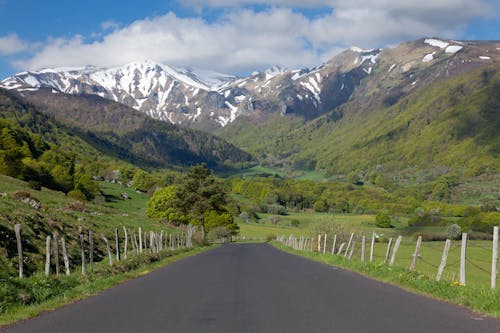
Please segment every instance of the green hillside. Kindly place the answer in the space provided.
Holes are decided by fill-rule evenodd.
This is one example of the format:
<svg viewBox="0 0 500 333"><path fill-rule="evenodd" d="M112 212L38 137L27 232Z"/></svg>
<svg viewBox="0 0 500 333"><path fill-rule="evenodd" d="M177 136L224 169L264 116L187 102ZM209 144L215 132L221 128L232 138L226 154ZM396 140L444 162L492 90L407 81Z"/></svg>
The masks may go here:
<svg viewBox="0 0 500 333"><path fill-rule="evenodd" d="M297 129L293 129L288 120L283 117L275 119L257 131L251 129L241 130L242 135L232 139L234 132L230 127L222 136L260 156L278 156L289 161L296 168L323 171L329 174L347 174L354 171L366 179L374 181L379 176L388 175L402 177L405 182L422 182L455 172L460 179L481 175L498 173L500 165L500 76L498 68L488 67L474 70L447 80L440 80L413 92L389 107L386 102L374 103L367 109L358 109L359 101L350 102L315 120ZM266 145L262 145L262 137L270 139Z"/></svg>
<svg viewBox="0 0 500 333"><path fill-rule="evenodd" d="M221 139L202 132L181 127L152 119L145 115L123 105L94 96L75 96L59 94L54 94L49 90L41 89L40 91L25 93L21 96L7 91L0 92L0 97L2 101L0 105L3 116L21 120L26 110L35 117L40 117L40 113L49 117L40 119L50 119L56 126L71 136L78 137L103 155L116 159L123 160L141 167L161 167L186 166L204 162L213 167L237 167L252 161L252 157L248 154ZM68 146L51 130L42 132L50 135L47 139L61 147ZM38 121L24 122L32 131L37 125Z"/></svg>

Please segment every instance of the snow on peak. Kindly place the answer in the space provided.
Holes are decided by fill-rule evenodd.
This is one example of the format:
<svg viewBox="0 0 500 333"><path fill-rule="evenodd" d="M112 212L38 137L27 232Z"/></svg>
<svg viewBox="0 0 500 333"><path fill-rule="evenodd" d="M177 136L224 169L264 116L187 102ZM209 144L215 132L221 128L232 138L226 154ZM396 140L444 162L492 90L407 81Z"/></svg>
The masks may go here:
<svg viewBox="0 0 500 333"><path fill-rule="evenodd" d="M446 48L449 44L449 43L437 39L429 38L424 40L424 43L430 45L434 47L438 47L442 49Z"/></svg>
<svg viewBox="0 0 500 333"><path fill-rule="evenodd" d="M357 53L370 53L376 50L374 49L363 49L359 47L353 46L348 49L350 50Z"/></svg>
<svg viewBox="0 0 500 333"><path fill-rule="evenodd" d="M266 80L269 80L274 77L280 74L284 73L288 71L288 69L282 66L278 65L275 65L265 70L264 72L266 76Z"/></svg>

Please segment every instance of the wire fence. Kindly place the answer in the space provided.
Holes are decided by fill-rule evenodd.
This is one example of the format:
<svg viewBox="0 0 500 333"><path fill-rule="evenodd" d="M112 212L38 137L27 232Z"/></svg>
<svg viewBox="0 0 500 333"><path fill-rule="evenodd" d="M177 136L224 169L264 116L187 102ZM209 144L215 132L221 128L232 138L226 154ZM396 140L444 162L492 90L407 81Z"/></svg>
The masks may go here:
<svg viewBox="0 0 500 333"><path fill-rule="evenodd" d="M431 279L437 279L438 274L441 280L456 284L463 284L495 288L498 280L498 227L495 227L493 241L481 240L467 240L463 245L461 240L450 241L450 246L444 259L445 241L421 242L421 247L417 250L417 242L406 238L399 244L395 245L396 239L380 242L374 237L372 253L372 238L376 235L365 236L365 254L362 253L362 235L351 234L351 237L343 236L340 242L335 235L325 234L310 238L303 237L297 238L292 235L287 237L282 236L277 239L284 244L300 251L310 251L341 255L358 260L370 261L370 257L377 264L387 264L411 270L416 267L416 272ZM415 252L419 253L417 259L413 260ZM462 245L465 246L464 256L462 256ZM333 239L338 241L335 245ZM467 237L466 232L462 237Z"/></svg>

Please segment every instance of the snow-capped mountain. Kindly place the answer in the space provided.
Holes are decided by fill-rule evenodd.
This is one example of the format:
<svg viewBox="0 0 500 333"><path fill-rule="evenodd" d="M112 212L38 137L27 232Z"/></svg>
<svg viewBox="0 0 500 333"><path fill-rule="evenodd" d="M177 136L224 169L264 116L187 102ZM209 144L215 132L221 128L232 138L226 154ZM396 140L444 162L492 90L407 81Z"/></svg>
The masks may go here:
<svg viewBox="0 0 500 333"><path fill-rule="evenodd" d="M211 71L186 68L175 68L149 61L133 63L118 67L105 69L92 66L80 68L59 68L19 73L0 82L0 87L17 90L22 92L34 91L41 87L51 87L54 93L81 94L92 94L121 103L161 120L212 131L225 126L241 115L259 115L273 113L298 115L306 119L312 119L348 101L364 78L388 66L380 80L404 81L409 74L410 85L402 90L411 90L427 82L416 73L426 73L426 69L444 61L443 70L459 62L464 65L487 61L499 49L478 56L479 52L487 52L469 43L426 38L402 44L398 48L383 50L366 50L355 47L346 50L320 66L306 69L287 69L280 66L274 66L262 72L255 72L247 77L240 78ZM426 77L434 80L430 71Z"/></svg>
<svg viewBox="0 0 500 333"><path fill-rule="evenodd" d="M262 72L255 72L244 78L212 71L186 68L176 68L149 61L133 63L118 67L105 69L92 66L77 68L57 68L19 73L2 81L0 86L22 92L33 91L41 87L51 87L54 93L81 94L94 94L126 105L143 112L154 118L174 123L197 127L207 130L213 130L231 123L240 115L262 112L296 113L311 119L324 111L328 111L337 104L339 100L345 100L362 77L369 74L379 51L348 50L318 68L295 70L289 70L280 66L274 66Z"/></svg>

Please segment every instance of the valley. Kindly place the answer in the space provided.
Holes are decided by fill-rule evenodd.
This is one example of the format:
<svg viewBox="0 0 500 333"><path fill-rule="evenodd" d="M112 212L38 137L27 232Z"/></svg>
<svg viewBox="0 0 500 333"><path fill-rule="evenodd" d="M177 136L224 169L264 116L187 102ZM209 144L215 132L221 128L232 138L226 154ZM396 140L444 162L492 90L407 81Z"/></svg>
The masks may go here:
<svg viewBox="0 0 500 333"><path fill-rule="evenodd" d="M106 68L94 66L49 68L27 71L6 78L0 82L0 275L0 324L12 323L88 296L161 267L170 262L208 250L221 243L267 243L281 250L352 271L425 295L439 298L491 317L500 316L499 290L491 287L494 257L492 246L500 219L500 44L496 41L466 41L426 37L381 49L348 48L314 68L289 69L277 66L238 77L209 70L170 66L150 60ZM66 236L71 277L53 275L61 255L46 250L47 236ZM247 249L273 251L266 245L232 245L207 252L243 256ZM435 279L445 240L450 240L449 261L439 283ZM374 261L364 262L360 240L373 238ZM462 238L468 242L466 284L460 281ZM402 238L394 265L387 266L387 252L398 237ZM330 253L328 249L353 240L350 256ZM91 254L97 268L87 275L77 273ZM24 248L24 277L18 277L19 242ZM146 253L139 253L134 237L143 230ZM133 253L128 259L111 263L116 254ZM308 239L309 248L298 248L296 242ZM422 241L422 251L414 255L417 238ZM21 224L23 239L19 241L14 231ZM91 249L89 231L95 235L96 247ZM210 263L206 274L218 277ZM415 256L416 271L407 271ZM323 239L323 252L317 237Z"/></svg>

